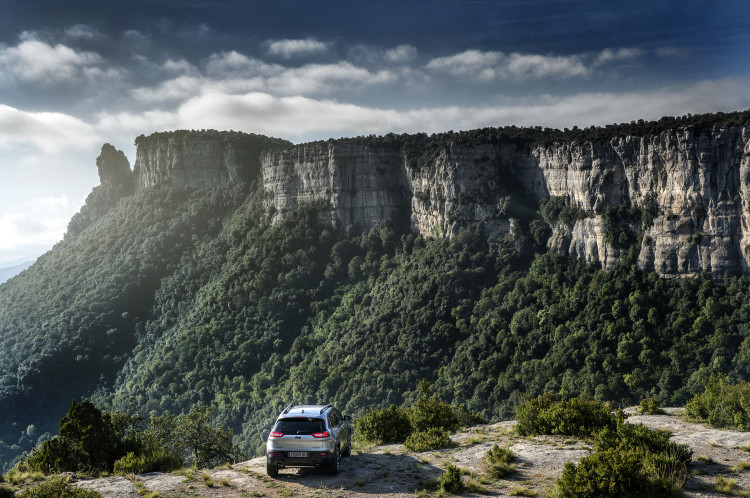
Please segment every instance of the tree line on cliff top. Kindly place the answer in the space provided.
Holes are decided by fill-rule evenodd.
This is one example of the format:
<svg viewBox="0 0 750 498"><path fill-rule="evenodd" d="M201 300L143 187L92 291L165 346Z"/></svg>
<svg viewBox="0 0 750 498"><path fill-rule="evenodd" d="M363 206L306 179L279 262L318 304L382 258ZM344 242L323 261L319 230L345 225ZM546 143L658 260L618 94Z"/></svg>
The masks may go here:
<svg viewBox="0 0 750 498"><path fill-rule="evenodd" d="M750 277L731 275L720 281L702 277L669 280L638 270L634 247L623 249L623 260L609 271L549 251L534 233L548 223L539 211L511 235L488 240L479 224L451 240L424 238L381 224L371 230L338 232L318 223L317 206L300 206L273 225L255 186L206 190L158 187L131 195L55 247L25 273L0 286L0 397L6 416L0 420L0 458L6 467L20 454L54 433L72 398L91 397L100 409L152 415L185 414L198 405L213 407L213 423L234 429L236 443L245 453L255 453L278 412L290 402L333 402L354 416L374 407L413 401L418 380L428 378L441 399L464 405L488 419L509 418L524 394L559 393L629 405L651 395L666 403L685 403L713 372L723 372L735 380L750 380Z"/></svg>

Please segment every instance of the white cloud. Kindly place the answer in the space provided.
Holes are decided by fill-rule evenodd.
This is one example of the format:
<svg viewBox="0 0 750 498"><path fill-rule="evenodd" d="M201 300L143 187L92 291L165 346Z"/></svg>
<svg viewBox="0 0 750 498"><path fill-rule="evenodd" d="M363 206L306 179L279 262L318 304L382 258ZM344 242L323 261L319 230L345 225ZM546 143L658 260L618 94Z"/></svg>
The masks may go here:
<svg viewBox="0 0 750 498"><path fill-rule="evenodd" d="M329 94L342 89L347 90L355 90L361 87L391 83L398 77L388 70L382 70L375 72L354 65L348 62L340 62L336 64L310 64L297 68L286 69L281 73L268 79L266 87L271 92L287 95L294 95Z"/></svg>
<svg viewBox="0 0 750 498"><path fill-rule="evenodd" d="M284 39L286 40L268 41L268 53L273 56L279 56L285 58L291 58L297 56L320 54L324 53L329 49L329 44L312 39Z"/></svg>
<svg viewBox="0 0 750 498"><path fill-rule="evenodd" d="M555 57L538 55L526 55L513 53L508 57L504 68L499 69L500 74L504 73L513 78L546 77L565 77L584 76L588 74L588 70L577 56L569 56L565 57L559 56Z"/></svg>
<svg viewBox="0 0 750 498"><path fill-rule="evenodd" d="M206 93L221 93L234 94L258 91L281 95L328 95L343 91L358 91L365 87L388 84L400 79L397 73L387 70L372 71L346 61L330 64L307 64L300 67L288 67L278 64L270 64L234 51L212 55L206 64L204 73L196 72L192 66L176 63L171 66L176 68L183 67L187 73L164 81L153 87L141 87L131 90L131 94L139 101L148 103L180 101Z"/></svg>
<svg viewBox="0 0 750 498"><path fill-rule="evenodd" d="M78 118L66 114L51 112L26 112L0 103L0 148L29 145L39 148L47 152L52 152L66 147L81 148L89 147L102 140L90 125Z"/></svg>
<svg viewBox="0 0 750 498"><path fill-rule="evenodd" d="M108 113L104 112L98 115L96 128L109 136L113 136L122 137L131 141L136 136L142 134L147 134L158 131L175 130L178 126L176 113L157 109L150 111L133 113L133 112ZM191 128L196 127L187 123L184 127Z"/></svg>
<svg viewBox="0 0 750 498"><path fill-rule="evenodd" d="M92 39L97 37L101 35L99 31L92 27L87 25L82 24L78 24L68 28L64 30L65 35L71 38L86 39Z"/></svg>
<svg viewBox="0 0 750 498"><path fill-rule="evenodd" d="M433 59L426 65L427 69L447 72L457 76L472 76L481 79L491 79L495 77L496 73L495 69L500 63L504 56L501 52L484 52L477 50L468 50L464 52L450 56L441 57Z"/></svg>
<svg viewBox="0 0 750 498"><path fill-rule="evenodd" d="M0 218L0 249L6 257L15 253L35 252L41 247L49 247L62 238L66 230L69 217L36 218L26 214L6 213Z"/></svg>
<svg viewBox="0 0 750 498"><path fill-rule="evenodd" d="M642 50L637 48L621 48L617 50L605 49L595 58L594 65L600 65L616 61L631 60L639 57L646 53Z"/></svg>
<svg viewBox="0 0 750 498"><path fill-rule="evenodd" d="M750 103L750 85L744 80L729 79L703 82L683 87L669 87L647 92L611 93L585 93L563 97L545 95L486 106L462 106L428 107L410 110L381 109L299 96L281 97L259 92L236 95L214 92L192 98L179 107L175 122L176 127L231 129L267 134L297 140L304 140L334 136L350 136L367 133L408 132L431 132L506 125L562 127L604 125L614 122L626 122L636 119L657 119L665 115L725 111L746 108Z"/></svg>
<svg viewBox="0 0 750 498"><path fill-rule="evenodd" d="M533 78L544 78L548 77L565 78L586 76L590 74L590 69L585 63L583 56L578 55L562 56L549 56L545 55L513 53L507 54L497 51L490 51L468 50L461 53L433 59L427 64L426 68L433 71L446 72L455 76L470 77L484 81L488 81L496 79L512 79L519 80ZM598 56L603 60L616 60L635 56L635 49L621 49L615 53L609 49Z"/></svg>
<svg viewBox="0 0 750 498"><path fill-rule="evenodd" d="M396 63L401 63L406 62L416 57L417 53L417 49L413 46L409 44L403 44L396 47L385 52L385 56L386 60Z"/></svg>
<svg viewBox="0 0 750 498"><path fill-rule="evenodd" d="M70 82L80 79L85 76L84 70L94 67L103 63L103 59L97 52L83 51L77 51L67 46L61 44L51 45L45 42L33 38L32 34L25 33L22 37L22 41L16 46L10 47L4 46L0 48L0 71L6 80L10 77L26 82L37 82L45 84L52 84L62 82ZM110 76L113 74L104 72L95 76Z"/></svg>
<svg viewBox="0 0 750 498"><path fill-rule="evenodd" d="M52 212L63 214L69 213L71 215L78 211L81 207L81 203L72 202L67 195L64 194L59 196L51 196L43 198L39 198L33 199L27 202L28 206L37 211Z"/></svg>

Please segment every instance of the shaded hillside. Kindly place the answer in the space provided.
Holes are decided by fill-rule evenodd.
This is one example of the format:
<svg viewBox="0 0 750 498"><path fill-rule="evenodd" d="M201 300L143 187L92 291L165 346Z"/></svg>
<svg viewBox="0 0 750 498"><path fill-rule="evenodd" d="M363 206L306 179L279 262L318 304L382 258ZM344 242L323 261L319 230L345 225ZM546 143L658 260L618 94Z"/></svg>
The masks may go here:
<svg viewBox="0 0 750 498"><path fill-rule="evenodd" d="M429 378L443 399L464 404L490 419L507 418L523 395L548 391L631 404L650 394L670 403L681 403L702 388L702 380L717 369L741 380L750 380L750 279L745 277L665 279L639 269L636 263L643 233L631 227L633 213L626 209L607 212L610 229L627 235L620 260L606 271L547 249L547 239L562 218L576 215L575 207L558 198L538 204L513 187L504 193L503 218L513 220L513 228L490 237L483 222L469 224L452 239L423 237L383 221L368 229L336 230L319 214L328 207L323 203L302 203L280 217L268 208L267 194L256 185L242 182L202 190L163 184L113 196L102 186L72 222L75 230L25 272L0 287L0 401L7 415L0 419L0 457L6 464L47 432L53 434L72 397L93 396L100 407L144 413L184 413L197 403L214 406L217 424L232 426L242 449L252 456L259 447L274 417L286 403L333 401L349 414L411 398L420 378Z"/></svg>

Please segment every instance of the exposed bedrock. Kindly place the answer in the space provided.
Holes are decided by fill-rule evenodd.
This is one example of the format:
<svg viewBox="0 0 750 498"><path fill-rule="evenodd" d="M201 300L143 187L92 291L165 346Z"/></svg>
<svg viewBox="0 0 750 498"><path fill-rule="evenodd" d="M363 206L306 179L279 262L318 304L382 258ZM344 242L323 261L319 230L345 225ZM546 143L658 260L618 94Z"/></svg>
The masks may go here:
<svg viewBox="0 0 750 498"><path fill-rule="evenodd" d="M638 264L666 276L693 275L704 271L716 276L748 270L750 258L750 235L747 230L750 202L750 131L743 127L716 127L712 130L696 133L689 129L675 129L651 136L626 136L591 142L558 143L527 149L511 144L449 144L427 162L411 160L399 150L376 150L369 146L343 141L319 142L261 154L262 183L269 196L269 206L281 213L304 201L324 201L328 207L320 215L341 229L350 225L369 227L384 219L402 224L423 235L452 237L472 222L484 221L488 235L497 235L511 231L512 222L499 208L509 191L520 191L533 203L551 196L563 196L587 215L570 226L557 225L549 243L569 252L572 256L588 261L598 260L607 268L619 260L621 249L607 241L605 211L625 205L646 210L647 204L656 208L654 221L644 228ZM641 229L641 222L631 222L633 233Z"/></svg>

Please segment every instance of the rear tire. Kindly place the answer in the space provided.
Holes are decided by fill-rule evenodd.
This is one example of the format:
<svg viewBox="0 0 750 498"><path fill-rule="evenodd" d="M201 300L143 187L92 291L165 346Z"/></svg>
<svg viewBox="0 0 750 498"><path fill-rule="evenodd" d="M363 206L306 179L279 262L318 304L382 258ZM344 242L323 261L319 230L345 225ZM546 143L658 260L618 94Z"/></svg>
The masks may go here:
<svg viewBox="0 0 750 498"><path fill-rule="evenodd" d="M329 473L333 475L337 475L338 474L340 469L340 465L341 455L339 447L337 447L335 451L335 458L333 462L329 465L328 469Z"/></svg>
<svg viewBox="0 0 750 498"><path fill-rule="evenodd" d="M278 469L276 465L271 463L268 459L267 462L267 475L270 477L275 478L278 474Z"/></svg>
<svg viewBox="0 0 750 498"><path fill-rule="evenodd" d="M346 448L341 454L342 457L347 457L351 456L351 435L349 435Z"/></svg>

